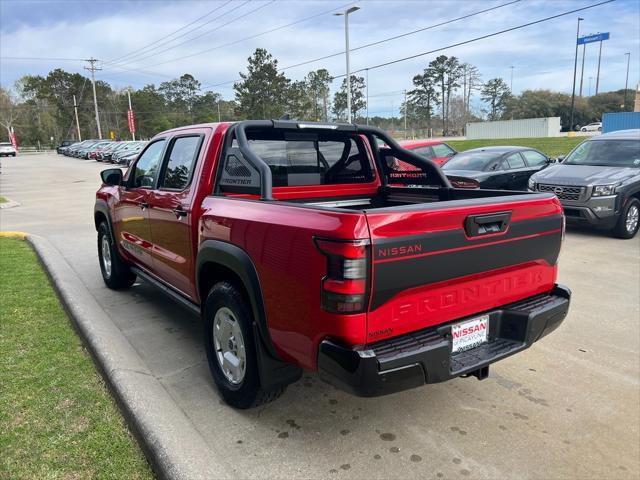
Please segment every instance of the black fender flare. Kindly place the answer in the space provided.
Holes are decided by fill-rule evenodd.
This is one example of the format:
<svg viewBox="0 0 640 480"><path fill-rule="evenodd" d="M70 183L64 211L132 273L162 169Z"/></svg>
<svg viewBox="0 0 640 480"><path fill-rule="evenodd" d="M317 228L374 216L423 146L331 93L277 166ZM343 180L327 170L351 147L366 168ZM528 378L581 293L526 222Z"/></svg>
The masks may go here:
<svg viewBox="0 0 640 480"><path fill-rule="evenodd" d="M114 233L111 217L109 210L108 205L106 201L101 199L96 199L94 207L94 224L97 231L99 225L95 221L95 217L98 212L104 215L107 221L110 230L113 237L113 231Z"/></svg>
<svg viewBox="0 0 640 480"><path fill-rule="evenodd" d="M254 328L256 335L256 345L259 362L260 375L263 388L268 389L283 386L296 380L301 376L301 369L282 360L275 350L269 333L262 291L257 271L253 262L247 252L239 247L224 241L210 239L201 243L196 260L195 270L196 274L196 288L200 293L200 278L202 270L207 263L217 264L225 267L235 273L239 278L249 298L255 321ZM205 302L202 297L200 302Z"/></svg>

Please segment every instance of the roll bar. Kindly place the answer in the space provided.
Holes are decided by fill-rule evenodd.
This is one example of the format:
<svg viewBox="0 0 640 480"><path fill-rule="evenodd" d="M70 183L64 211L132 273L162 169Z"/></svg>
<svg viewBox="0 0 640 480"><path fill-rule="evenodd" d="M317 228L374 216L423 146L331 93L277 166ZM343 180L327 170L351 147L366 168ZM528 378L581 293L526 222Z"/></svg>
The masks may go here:
<svg viewBox="0 0 640 480"><path fill-rule="evenodd" d="M370 142L379 171L382 177L384 169L375 137L381 140L388 146L389 151L393 156L433 174L442 187L451 187L450 182L435 163L401 147L398 143L383 130L372 126L342 123L331 123L305 122L285 120L248 120L235 123L232 127L232 133L236 137L239 149L245 159L258 171L260 179L260 200L273 200L272 187L272 173L267 163L251 149L247 136L247 130L256 129L282 129L306 132L334 132L339 131L366 135ZM386 177L382 178L386 185Z"/></svg>

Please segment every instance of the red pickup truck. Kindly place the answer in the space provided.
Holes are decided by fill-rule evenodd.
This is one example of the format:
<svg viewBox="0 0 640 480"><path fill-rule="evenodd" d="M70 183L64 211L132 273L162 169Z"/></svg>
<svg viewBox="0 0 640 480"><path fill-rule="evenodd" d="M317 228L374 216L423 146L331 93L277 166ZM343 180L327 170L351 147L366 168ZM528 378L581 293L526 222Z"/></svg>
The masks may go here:
<svg viewBox="0 0 640 480"><path fill-rule="evenodd" d="M462 376L487 377L489 364L525 349L557 327L567 315L571 291L556 283L558 257L564 233L564 218L561 206L554 194L460 189L453 188L435 163L401 147L381 129L351 124L323 124L273 120L195 125L163 132L153 138L125 174L118 169L104 170L94 209L100 267L106 286L116 289L131 287L137 276L153 284L202 317L204 342L212 376L227 403L243 409L274 399L304 370L317 371L321 379L356 395L375 396ZM400 162L414 166L412 170L396 168Z"/></svg>

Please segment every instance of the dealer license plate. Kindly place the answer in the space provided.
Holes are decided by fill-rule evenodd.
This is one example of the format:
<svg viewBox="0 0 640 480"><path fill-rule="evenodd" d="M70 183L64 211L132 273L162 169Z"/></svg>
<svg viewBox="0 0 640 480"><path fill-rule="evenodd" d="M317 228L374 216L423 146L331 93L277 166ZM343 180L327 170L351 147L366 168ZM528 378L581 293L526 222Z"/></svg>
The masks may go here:
<svg viewBox="0 0 640 480"><path fill-rule="evenodd" d="M474 348L488 341L489 315L484 315L458 324L452 325L452 353L456 353Z"/></svg>

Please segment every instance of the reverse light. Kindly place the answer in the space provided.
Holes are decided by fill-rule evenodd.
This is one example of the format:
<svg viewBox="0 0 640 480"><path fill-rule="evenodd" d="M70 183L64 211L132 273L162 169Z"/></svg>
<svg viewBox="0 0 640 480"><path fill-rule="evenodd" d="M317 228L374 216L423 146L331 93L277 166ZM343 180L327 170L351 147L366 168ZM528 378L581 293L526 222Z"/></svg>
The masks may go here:
<svg viewBox="0 0 640 480"><path fill-rule="evenodd" d="M327 273L322 282L322 308L328 312L344 314L360 313L366 310L368 297L367 278L369 251L369 240L342 241L316 238L315 242L318 248L327 258Z"/></svg>
<svg viewBox="0 0 640 480"><path fill-rule="evenodd" d="M611 184L613 185L604 185L594 186L592 196L603 196L614 195L617 185L615 184Z"/></svg>

